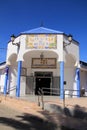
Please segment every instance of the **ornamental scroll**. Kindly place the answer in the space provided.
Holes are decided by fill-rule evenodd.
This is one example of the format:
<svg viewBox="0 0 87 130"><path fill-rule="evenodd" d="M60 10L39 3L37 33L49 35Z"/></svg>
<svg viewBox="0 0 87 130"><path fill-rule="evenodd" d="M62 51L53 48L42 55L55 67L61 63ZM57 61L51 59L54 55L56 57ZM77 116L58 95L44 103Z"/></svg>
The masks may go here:
<svg viewBox="0 0 87 130"><path fill-rule="evenodd" d="M56 49L57 47L57 35L53 34L35 34L37 35L33 34L35 35L32 34L31 35L27 35L26 38L26 49Z"/></svg>

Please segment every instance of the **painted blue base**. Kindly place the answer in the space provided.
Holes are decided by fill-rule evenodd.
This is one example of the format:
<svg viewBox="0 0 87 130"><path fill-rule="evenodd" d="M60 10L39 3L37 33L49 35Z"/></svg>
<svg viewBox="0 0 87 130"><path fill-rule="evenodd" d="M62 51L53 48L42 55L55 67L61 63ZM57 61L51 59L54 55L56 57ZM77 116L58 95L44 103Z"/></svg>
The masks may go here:
<svg viewBox="0 0 87 130"><path fill-rule="evenodd" d="M16 97L20 97L20 84L21 74L22 62L23 61L18 61L18 69L17 82L16 93Z"/></svg>
<svg viewBox="0 0 87 130"><path fill-rule="evenodd" d="M8 75L6 73L5 77L5 81L4 90L4 95L6 95L7 91L7 85Z"/></svg>
<svg viewBox="0 0 87 130"><path fill-rule="evenodd" d="M76 77L77 89L77 97L80 97L80 68L76 68Z"/></svg>
<svg viewBox="0 0 87 130"><path fill-rule="evenodd" d="M60 64L60 99L64 99L64 61L61 61Z"/></svg>

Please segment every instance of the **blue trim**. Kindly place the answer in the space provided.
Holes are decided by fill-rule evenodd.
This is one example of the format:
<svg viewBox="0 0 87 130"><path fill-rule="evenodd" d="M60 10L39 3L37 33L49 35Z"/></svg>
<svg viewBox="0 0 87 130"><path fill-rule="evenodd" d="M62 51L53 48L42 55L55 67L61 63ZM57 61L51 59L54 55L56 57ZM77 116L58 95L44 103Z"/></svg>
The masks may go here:
<svg viewBox="0 0 87 130"><path fill-rule="evenodd" d="M76 77L77 89L77 97L80 97L80 68L76 68Z"/></svg>
<svg viewBox="0 0 87 130"><path fill-rule="evenodd" d="M63 99L64 99L64 61L61 61L60 64L60 98Z"/></svg>
<svg viewBox="0 0 87 130"><path fill-rule="evenodd" d="M17 81L16 94L17 97L20 97L20 85L21 73L22 61L18 61L18 70Z"/></svg>
<svg viewBox="0 0 87 130"><path fill-rule="evenodd" d="M7 91L7 87L8 79L8 75L9 67L6 67L5 70L5 77L4 90L4 95L6 95Z"/></svg>

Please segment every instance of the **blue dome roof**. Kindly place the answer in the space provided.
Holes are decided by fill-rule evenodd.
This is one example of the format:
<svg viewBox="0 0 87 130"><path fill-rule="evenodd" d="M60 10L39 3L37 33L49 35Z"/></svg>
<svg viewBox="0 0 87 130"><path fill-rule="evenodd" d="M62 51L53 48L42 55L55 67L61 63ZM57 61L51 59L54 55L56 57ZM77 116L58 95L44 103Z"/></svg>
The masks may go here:
<svg viewBox="0 0 87 130"><path fill-rule="evenodd" d="M42 27L40 27L38 28L33 29L20 33L23 34L63 34L63 32L57 31L55 30Z"/></svg>

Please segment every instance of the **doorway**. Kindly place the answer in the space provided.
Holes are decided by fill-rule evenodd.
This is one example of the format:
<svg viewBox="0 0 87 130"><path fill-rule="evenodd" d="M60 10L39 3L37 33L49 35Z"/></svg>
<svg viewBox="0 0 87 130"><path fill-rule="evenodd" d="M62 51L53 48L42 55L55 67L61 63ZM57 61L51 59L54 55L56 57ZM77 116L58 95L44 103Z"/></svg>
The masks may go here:
<svg viewBox="0 0 87 130"><path fill-rule="evenodd" d="M40 89L38 88L43 89L44 93L44 95L50 95L50 90L51 86L52 82L51 84L52 80L51 81L52 77L52 72L35 72L35 94L38 95L38 90Z"/></svg>

